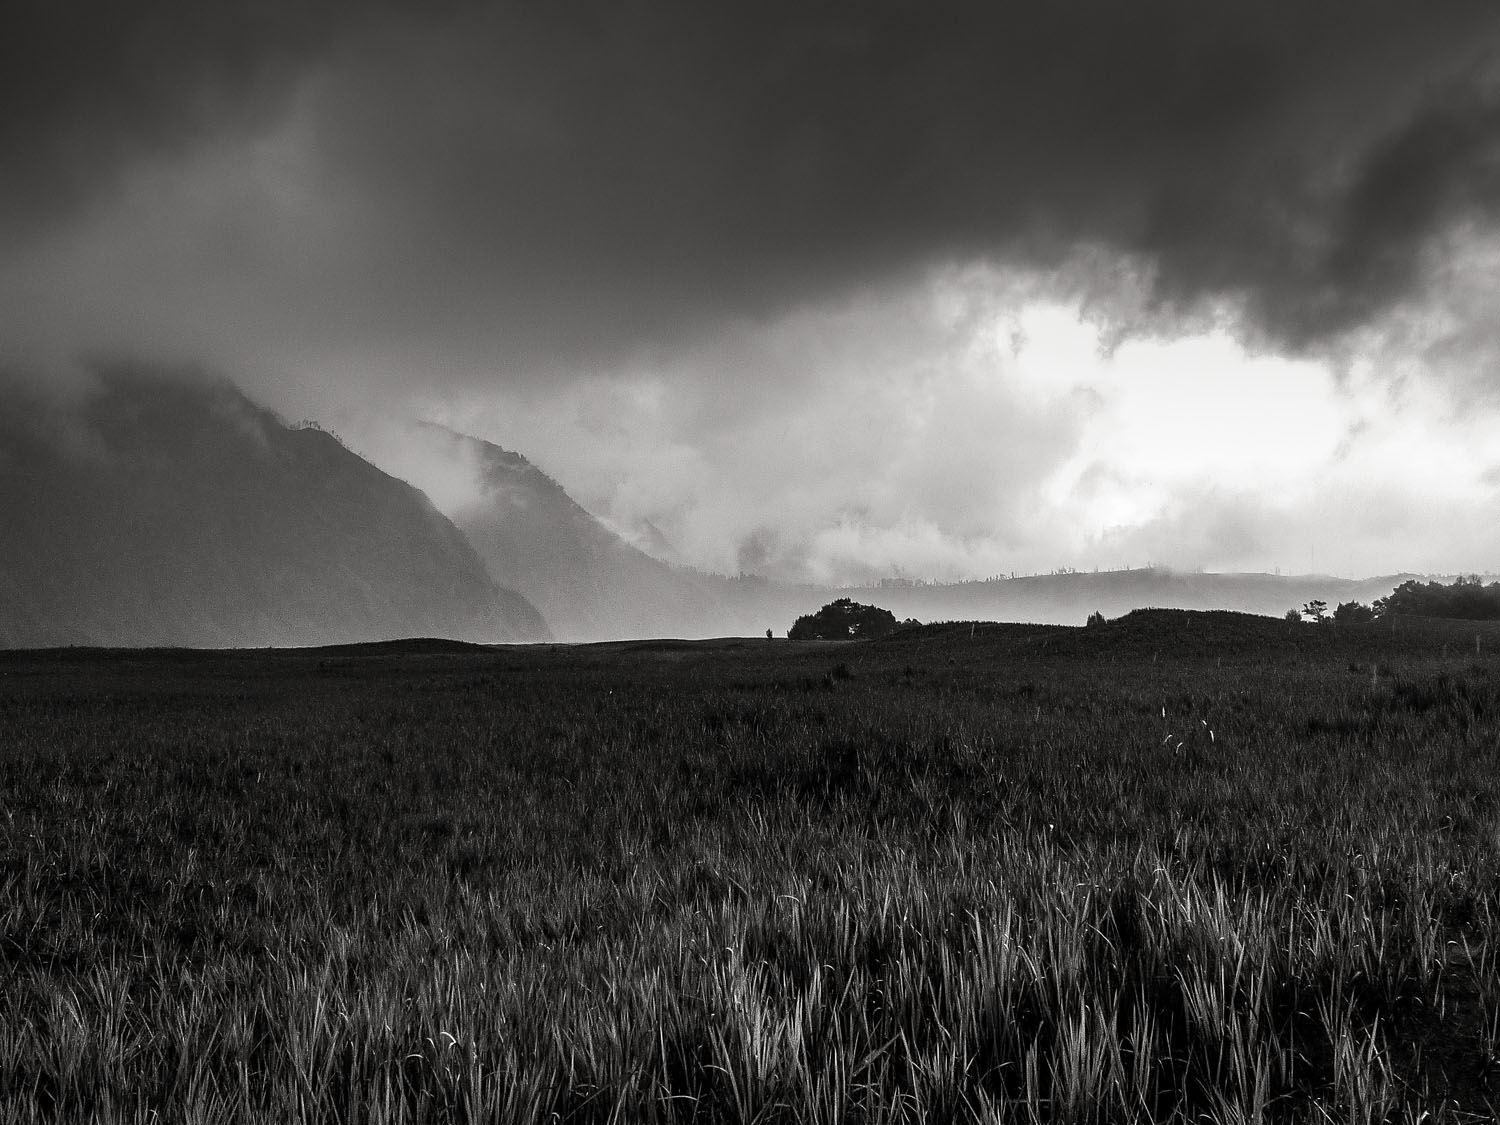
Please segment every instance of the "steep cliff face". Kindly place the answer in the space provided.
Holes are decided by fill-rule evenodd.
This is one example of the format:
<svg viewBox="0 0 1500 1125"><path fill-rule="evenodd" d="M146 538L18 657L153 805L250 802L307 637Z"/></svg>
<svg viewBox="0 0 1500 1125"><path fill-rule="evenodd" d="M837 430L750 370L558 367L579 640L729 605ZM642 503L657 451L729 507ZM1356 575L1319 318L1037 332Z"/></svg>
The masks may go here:
<svg viewBox="0 0 1500 1125"><path fill-rule="evenodd" d="M66 406L42 402L13 386L0 390L0 644L11 647L68 644L234 646L319 644L432 635L487 642L547 639L543 617L524 597L497 584L460 531L417 490L377 469L319 429L292 429L229 385L117 370L102 376L97 390Z"/></svg>

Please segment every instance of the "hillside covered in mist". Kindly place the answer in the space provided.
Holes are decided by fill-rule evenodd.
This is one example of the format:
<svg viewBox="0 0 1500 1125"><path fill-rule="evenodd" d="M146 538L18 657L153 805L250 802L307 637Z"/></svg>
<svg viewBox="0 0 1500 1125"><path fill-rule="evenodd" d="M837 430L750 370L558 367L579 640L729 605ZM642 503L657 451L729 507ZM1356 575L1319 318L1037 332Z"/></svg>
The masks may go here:
<svg viewBox="0 0 1500 1125"><path fill-rule="evenodd" d="M537 640L550 636L542 616L523 597L496 584L462 534L417 489L382 472L318 429L292 429L228 384L116 370L70 402L44 401L11 384L0 389L0 646L119 645L255 646L324 644L410 636L439 636L483 642Z"/></svg>
<svg viewBox="0 0 1500 1125"><path fill-rule="evenodd" d="M746 630L733 608L735 582L672 566L648 555L620 538L574 501L561 486L518 453L438 426L420 425L411 434L433 459L470 466L477 486L472 498L447 513L480 555L490 574L501 584L522 592L540 609L557 639L572 641L669 635L706 636Z"/></svg>

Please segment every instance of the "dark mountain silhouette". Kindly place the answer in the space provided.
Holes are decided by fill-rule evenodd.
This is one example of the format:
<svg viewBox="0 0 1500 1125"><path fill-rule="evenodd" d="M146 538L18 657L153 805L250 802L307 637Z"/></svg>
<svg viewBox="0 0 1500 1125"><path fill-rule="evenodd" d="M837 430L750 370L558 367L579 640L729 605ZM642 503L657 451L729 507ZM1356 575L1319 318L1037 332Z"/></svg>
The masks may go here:
<svg viewBox="0 0 1500 1125"><path fill-rule="evenodd" d="M419 491L381 471L317 428L291 428L228 384L116 369L101 375L98 389L67 406L43 401L14 385L0 390L0 646L117 645L243 646L332 644L420 635L487 642L546 639L547 625L529 601L496 584L464 537Z"/></svg>

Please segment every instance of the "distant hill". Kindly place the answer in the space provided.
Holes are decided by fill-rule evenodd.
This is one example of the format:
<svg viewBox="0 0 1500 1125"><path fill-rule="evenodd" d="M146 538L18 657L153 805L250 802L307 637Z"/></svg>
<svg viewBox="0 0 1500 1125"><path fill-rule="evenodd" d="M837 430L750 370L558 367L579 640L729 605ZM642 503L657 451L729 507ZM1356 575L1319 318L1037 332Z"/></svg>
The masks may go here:
<svg viewBox="0 0 1500 1125"><path fill-rule="evenodd" d="M1090 613L1097 611L1111 618L1142 608L1225 610L1279 617L1315 598L1327 602L1330 611L1339 603L1353 601L1369 604L1412 576L1405 574L1357 580L1318 575L1283 576L1260 573L1199 573L1155 567L1105 572L1077 572L941 585L885 585L838 591L839 595L892 610L899 619L914 618L924 621L961 620L1017 621L1050 624L1083 624Z"/></svg>
<svg viewBox="0 0 1500 1125"><path fill-rule="evenodd" d="M103 375L97 391L66 407L43 402L11 384L0 388L0 647L71 645L177 645L214 647L329 644L418 636L489 642L547 639L547 626L533 604L494 581L462 534L419 491L377 469L317 428L291 428L227 384L116 370Z"/></svg>

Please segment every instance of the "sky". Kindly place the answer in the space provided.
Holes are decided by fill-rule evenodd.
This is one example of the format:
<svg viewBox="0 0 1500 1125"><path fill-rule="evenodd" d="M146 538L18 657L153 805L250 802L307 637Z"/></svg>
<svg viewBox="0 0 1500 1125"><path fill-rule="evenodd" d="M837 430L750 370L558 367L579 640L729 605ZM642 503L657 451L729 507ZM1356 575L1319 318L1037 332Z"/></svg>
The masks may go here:
<svg viewBox="0 0 1500 1125"><path fill-rule="evenodd" d="M291 420L314 417L448 506L467 500L465 467L414 458L400 420L430 418L525 454L620 533L706 569L842 583L894 575L943 579L1141 565L1362 575L1497 570L1500 484L1500 10L1490 0L972 3L474 3L20 0L0 47L0 370L46 385L76 387L98 363L125 360L228 377Z"/></svg>

